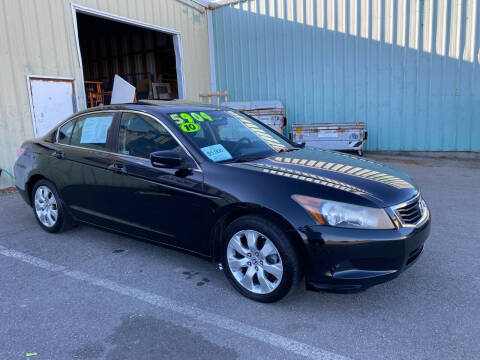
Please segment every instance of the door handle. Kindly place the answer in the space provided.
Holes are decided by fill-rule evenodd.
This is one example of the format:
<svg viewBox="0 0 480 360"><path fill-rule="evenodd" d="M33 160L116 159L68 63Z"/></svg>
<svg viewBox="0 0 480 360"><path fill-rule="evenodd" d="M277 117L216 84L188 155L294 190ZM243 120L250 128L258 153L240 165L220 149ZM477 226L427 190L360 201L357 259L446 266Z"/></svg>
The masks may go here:
<svg viewBox="0 0 480 360"><path fill-rule="evenodd" d="M62 151L55 150L57 151L54 151L51 155L56 158L59 159L64 159L64 152Z"/></svg>
<svg viewBox="0 0 480 360"><path fill-rule="evenodd" d="M119 163L115 163L108 166L108 169L121 174L127 174L127 171L125 166L124 165L124 164Z"/></svg>

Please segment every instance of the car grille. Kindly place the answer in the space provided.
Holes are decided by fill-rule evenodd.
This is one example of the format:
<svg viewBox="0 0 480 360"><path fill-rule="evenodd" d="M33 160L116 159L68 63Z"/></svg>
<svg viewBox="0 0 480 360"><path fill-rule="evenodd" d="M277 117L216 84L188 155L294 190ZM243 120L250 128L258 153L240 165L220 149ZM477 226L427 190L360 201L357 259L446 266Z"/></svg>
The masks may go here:
<svg viewBox="0 0 480 360"><path fill-rule="evenodd" d="M401 219L404 224L415 224L421 219L422 215L422 210L420 206L420 198L417 199L417 200L402 207L397 208L396 210Z"/></svg>

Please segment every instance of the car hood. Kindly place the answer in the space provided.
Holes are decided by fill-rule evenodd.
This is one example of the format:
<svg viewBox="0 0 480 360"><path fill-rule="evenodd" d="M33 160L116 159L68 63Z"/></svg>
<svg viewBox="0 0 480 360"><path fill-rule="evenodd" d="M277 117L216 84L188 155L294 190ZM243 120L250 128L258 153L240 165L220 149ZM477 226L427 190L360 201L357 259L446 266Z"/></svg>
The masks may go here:
<svg viewBox="0 0 480 360"><path fill-rule="evenodd" d="M357 195L367 199L378 206L385 207L395 205L410 199L418 194L418 187L407 174L372 160L343 153L312 148L306 148L284 153L279 153L266 158L244 163L231 164L234 166L270 174L274 176L288 177L294 181L303 181L327 187Z"/></svg>

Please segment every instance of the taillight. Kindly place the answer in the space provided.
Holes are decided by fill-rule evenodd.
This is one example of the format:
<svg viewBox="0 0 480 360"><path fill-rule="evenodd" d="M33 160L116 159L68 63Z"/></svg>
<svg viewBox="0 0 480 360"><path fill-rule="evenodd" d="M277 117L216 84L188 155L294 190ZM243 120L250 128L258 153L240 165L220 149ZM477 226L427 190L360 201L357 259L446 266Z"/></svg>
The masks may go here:
<svg viewBox="0 0 480 360"><path fill-rule="evenodd" d="M21 157L25 151L25 149L23 148L19 148L16 153L15 162L17 161L19 157Z"/></svg>

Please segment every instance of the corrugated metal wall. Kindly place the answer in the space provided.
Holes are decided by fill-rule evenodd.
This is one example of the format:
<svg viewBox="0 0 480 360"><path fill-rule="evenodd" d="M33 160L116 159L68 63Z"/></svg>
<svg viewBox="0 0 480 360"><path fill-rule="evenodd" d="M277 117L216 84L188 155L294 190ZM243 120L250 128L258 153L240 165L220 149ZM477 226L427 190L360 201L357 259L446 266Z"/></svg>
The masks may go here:
<svg viewBox="0 0 480 360"><path fill-rule="evenodd" d="M217 90L227 90L232 101L265 100L280 99L286 105L288 122L342 122L359 121L366 122L369 133L367 148L371 150L480 151L480 0L255 0L219 8L213 12Z"/></svg>
<svg viewBox="0 0 480 360"><path fill-rule="evenodd" d="M198 99L198 94L210 91L209 56L206 12L200 12L187 5L190 0L138 0L134 1L124 0L80 0L76 1L62 0L0 0L0 66L1 72L0 101L0 167L11 171L16 150L25 139L32 137L33 133L26 79L26 75L58 76L75 78L77 90L80 95L80 107L84 104L79 61L77 51L71 7L71 2L88 7L156 25L178 30L182 34L186 96L191 99ZM0 188L13 185L7 176L3 174L0 178Z"/></svg>

